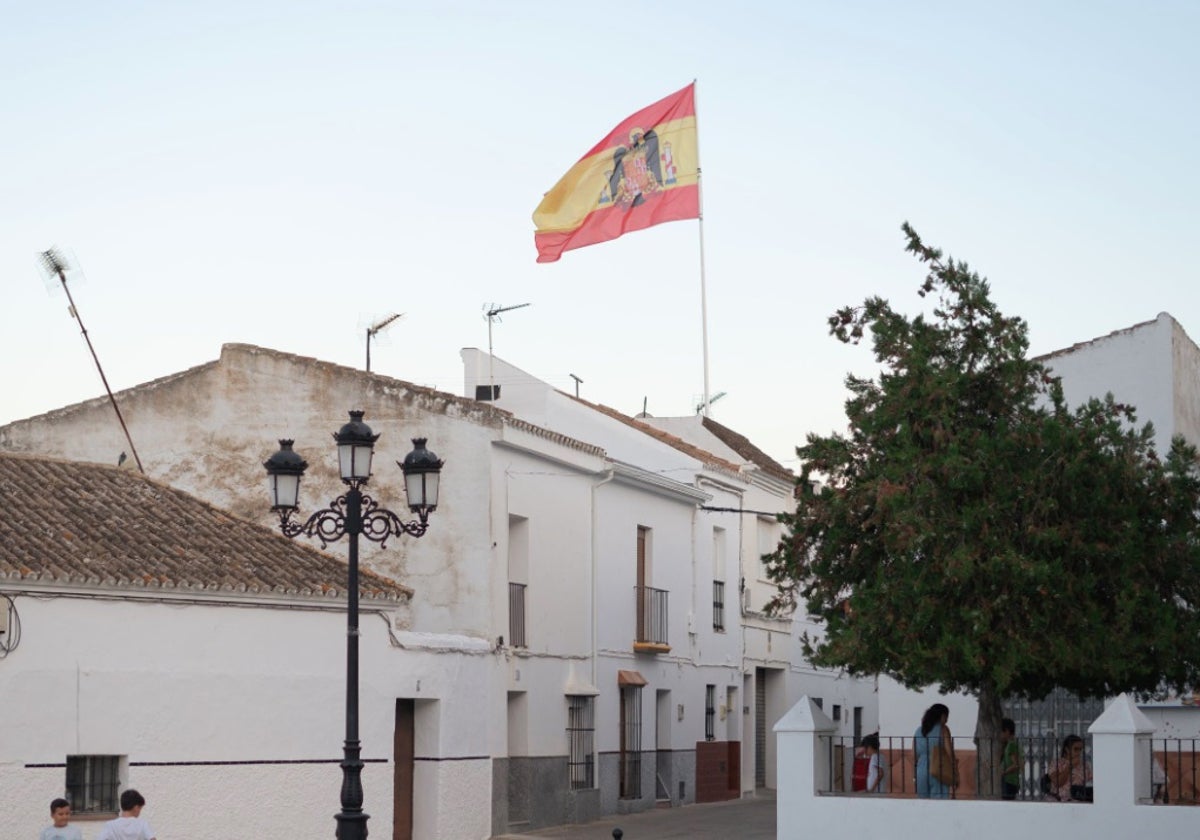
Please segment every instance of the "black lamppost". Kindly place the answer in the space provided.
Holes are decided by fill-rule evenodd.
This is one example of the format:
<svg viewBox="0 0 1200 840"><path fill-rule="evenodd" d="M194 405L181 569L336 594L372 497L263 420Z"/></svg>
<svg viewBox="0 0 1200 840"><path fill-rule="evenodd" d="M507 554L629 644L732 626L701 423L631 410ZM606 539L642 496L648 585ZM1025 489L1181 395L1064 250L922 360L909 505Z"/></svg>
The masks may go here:
<svg viewBox="0 0 1200 840"><path fill-rule="evenodd" d="M362 764L359 736L359 707L358 606L359 600L358 535L384 545L390 537L405 534L416 537L424 535L428 527L428 517L437 507L440 471L444 463L425 448L426 438L413 438L414 448L399 465L403 471L409 507L418 521L404 521L360 491L370 478L374 443L378 438L362 420L363 411L350 411L350 420L335 434L341 478L350 490L330 503L328 508L315 512L303 523L291 519L298 509L299 484L307 464L292 448L293 440L279 440L281 449L264 462L269 478L272 508L279 515L281 531L288 537L303 535L319 539L323 546L349 535L347 636L346 731L342 767L341 810L335 817L337 840L366 840L368 815L363 812Z"/></svg>

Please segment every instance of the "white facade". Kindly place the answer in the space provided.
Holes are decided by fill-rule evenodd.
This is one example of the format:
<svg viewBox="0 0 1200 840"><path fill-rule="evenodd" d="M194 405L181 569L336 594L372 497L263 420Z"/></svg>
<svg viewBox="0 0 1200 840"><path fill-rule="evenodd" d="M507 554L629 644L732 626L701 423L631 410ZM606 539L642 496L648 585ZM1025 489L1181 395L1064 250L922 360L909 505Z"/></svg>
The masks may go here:
<svg viewBox="0 0 1200 840"><path fill-rule="evenodd" d="M678 714L685 720L707 685L718 686L718 711L723 719L714 740L740 741L740 791L752 794L757 786L775 787L775 741L770 729L797 698L805 694L821 698L831 711L836 707L846 734L872 732L878 725L873 682L817 670L803 658L799 638L819 630L805 615L781 618L765 615L763 608L776 592L775 585L766 578L762 555L775 549L782 532L773 514L794 508L793 479L762 470L702 426L699 418L630 418L570 396L502 360L470 348L463 350L466 394L487 393L493 384L500 388L495 405L535 424L599 446L617 463L634 464L651 473L670 495L669 484L690 485L702 496L680 497L679 504L648 507L636 494L613 498L612 506L602 507L595 527L606 545L599 555L632 558L630 541L637 526L653 526L653 585L671 591L672 639L686 638L691 648L653 657L631 656L627 639L632 571L626 567L600 599L619 608L617 626L623 633L600 643L600 680L609 679L614 668L638 667L647 678L661 672L661 680L649 679L658 697L659 742L671 741L673 750L688 750L705 735L692 724L681 737L663 738L663 705L674 710L668 721L679 730ZM725 631L711 633L709 580L725 584ZM677 618L679 594L687 594L688 624ZM671 675L670 663L687 664L673 681L660 682ZM694 520L685 529L683 516Z"/></svg>
<svg viewBox="0 0 1200 840"><path fill-rule="evenodd" d="M372 834L386 835L392 802L396 702L415 706L414 837L464 840L651 807L661 797L678 804L696 801L702 779L696 754L717 745L750 741L755 713L744 665L737 590L748 539L739 513L701 511L700 505L742 509L754 480L707 452L685 452L574 401L547 400L543 413L517 419L503 409L339 366L245 345L226 345L217 361L119 393L117 398L148 474L271 527L262 462L285 436L310 463L301 492L302 517L340 495L331 435L355 408L380 436L368 495L400 514L405 509L399 462L417 434L444 460L441 501L425 537L362 545L361 563L413 588L413 598L375 628L387 649L366 656L375 641L363 636L363 742L368 764L365 810L372 815ZM165 836L205 837L186 828L171 802L171 784L200 788L248 775L277 782L282 808L303 797L324 826L336 809L337 765L282 764L290 755L227 727L221 739L195 743L212 729L195 726L204 713L180 692L175 706L152 713L160 728L178 721L177 752L141 752L141 742L120 745L131 773L125 782L144 788L156 828ZM0 449L112 464L127 446L106 400L94 400L0 428ZM345 632L331 614L312 633L326 633L329 732L318 736L325 756L340 756ZM568 782L568 705L585 696L594 699L593 787L573 791ZM667 594L662 644L642 643L635 587L640 584ZM146 671L147 682L205 683L194 671L197 646L179 644L177 656ZM245 655L270 660L263 675L315 666L284 632L278 649L246 648ZM273 706L277 726L286 727L308 714L256 692L243 696L238 708ZM16 764L62 764L64 745L48 743L37 760L16 756ZM236 621L264 632L275 612L243 610ZM724 627L717 628L713 581L726 584ZM794 647L787 631L766 635L768 651ZM239 667L213 685L231 693L244 671ZM224 765L208 765L188 756L216 751ZM214 646L203 661L216 670L225 656ZM188 619L180 623L179 638L200 636ZM22 807L0 790L0 811ZM49 797L62 769L46 768ZM275 835L271 826L252 820L242 826ZM43 723L62 728L57 707ZM731 787L747 785L745 769Z"/></svg>
<svg viewBox="0 0 1200 840"><path fill-rule="evenodd" d="M204 840L253 835L299 837L330 836L339 803L341 742L344 736L345 611L337 600L121 591L112 587L78 588L6 581L3 591L13 599L22 625L20 643L0 664L0 691L7 713L0 722L0 837L32 837L47 823L49 799L63 794L66 756L120 756L120 787L137 787L149 800L145 814L160 836ZM424 649L429 642L393 629L395 604L378 607L364 600L360 624L361 687L360 724L364 762L363 783L373 834L392 836L396 698L414 698L418 756L461 756L469 760L450 763L416 761L414 768L414 799L455 804L453 808L417 808L416 837L487 837L490 778L485 725L474 713L471 687L485 679L486 648L465 639L437 639L437 652Z"/></svg>
<svg viewBox="0 0 1200 840"><path fill-rule="evenodd" d="M769 616L763 608L778 592L776 584L768 579L763 556L776 550L784 531L774 514L795 512L795 478L757 465L716 435L701 417L655 417L640 415L639 420L736 464L747 482L742 499L741 532L738 561L741 594L739 608L744 640L743 666L748 712L745 729L757 736L743 741L742 777L744 790L753 791L759 784L772 789L777 786L774 723L804 695L814 698L833 715L836 707L839 734L848 737L878 731L880 724L874 679L853 678L834 670L816 668L803 656L801 642L805 634L818 639L823 628L807 614L802 603L791 616ZM751 701L760 689L765 693L760 703Z"/></svg>

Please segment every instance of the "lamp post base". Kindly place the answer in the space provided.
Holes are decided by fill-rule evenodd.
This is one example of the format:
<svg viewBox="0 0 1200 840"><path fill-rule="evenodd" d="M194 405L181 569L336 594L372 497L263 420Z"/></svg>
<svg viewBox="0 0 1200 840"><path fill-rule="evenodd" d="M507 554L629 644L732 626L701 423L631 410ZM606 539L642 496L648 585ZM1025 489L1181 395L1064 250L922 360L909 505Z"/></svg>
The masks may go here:
<svg viewBox="0 0 1200 840"><path fill-rule="evenodd" d="M335 836L336 840L366 840L368 833L367 823L370 815L361 812L356 814L340 813L334 816L337 823Z"/></svg>

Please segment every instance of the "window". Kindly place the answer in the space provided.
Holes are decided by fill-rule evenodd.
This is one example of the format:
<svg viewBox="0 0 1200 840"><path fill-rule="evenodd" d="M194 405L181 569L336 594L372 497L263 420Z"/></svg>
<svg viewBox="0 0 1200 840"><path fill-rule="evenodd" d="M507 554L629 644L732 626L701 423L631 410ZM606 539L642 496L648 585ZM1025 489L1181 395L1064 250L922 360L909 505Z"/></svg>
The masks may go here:
<svg viewBox="0 0 1200 840"><path fill-rule="evenodd" d="M509 617L509 645L515 648L527 647L526 627L527 585L529 579L529 520L525 517L509 514L508 543Z"/></svg>
<svg viewBox="0 0 1200 840"><path fill-rule="evenodd" d="M638 685L625 685L620 687L620 770L620 797L624 799L641 799L641 698L642 687Z"/></svg>
<svg viewBox="0 0 1200 840"><path fill-rule="evenodd" d="M836 722L841 720L841 706L835 703L832 707L832 720Z"/></svg>
<svg viewBox="0 0 1200 840"><path fill-rule="evenodd" d="M66 770L66 798L71 802L73 812L80 814L105 814L118 812L118 797L120 756L68 756Z"/></svg>
<svg viewBox="0 0 1200 840"><path fill-rule="evenodd" d="M569 757L568 764L570 789L574 790L595 788L594 772L594 697L583 695L568 696L568 716L567 733L569 745Z"/></svg>
<svg viewBox="0 0 1200 840"><path fill-rule="evenodd" d="M716 685L707 685L705 692L705 741L711 741L715 740L715 713Z"/></svg>
<svg viewBox="0 0 1200 840"><path fill-rule="evenodd" d="M526 647L526 584L509 582L509 645L515 648L521 648Z"/></svg>
<svg viewBox="0 0 1200 840"><path fill-rule="evenodd" d="M726 536L725 528L714 527L712 556L713 570L713 629L722 632L725 628L724 605L725 601L724 588L724 582L726 578L726 560L725 556Z"/></svg>

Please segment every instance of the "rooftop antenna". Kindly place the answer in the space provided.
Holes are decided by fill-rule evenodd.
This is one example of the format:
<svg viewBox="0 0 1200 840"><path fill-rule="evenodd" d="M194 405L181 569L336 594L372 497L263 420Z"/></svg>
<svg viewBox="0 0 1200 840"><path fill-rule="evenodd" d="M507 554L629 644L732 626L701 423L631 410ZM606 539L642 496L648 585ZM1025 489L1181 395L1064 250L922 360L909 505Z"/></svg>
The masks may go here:
<svg viewBox="0 0 1200 840"><path fill-rule="evenodd" d="M69 304L69 313L79 324L82 334L94 360L110 401L140 472L145 472L130 434L85 327L74 303L66 277L67 264L58 252L52 248L40 254L44 269L59 280L67 296Z"/></svg>
<svg viewBox="0 0 1200 840"><path fill-rule="evenodd" d="M575 384L575 396L578 400L579 396L579 385L584 381L573 373L567 374L574 380Z"/></svg>
<svg viewBox="0 0 1200 840"><path fill-rule="evenodd" d="M494 380L493 341L492 328L493 322L503 320L498 317L502 313L526 307L532 304L526 303L504 307L494 303L485 305L487 307L485 316L488 322L489 373L489 380L488 399L493 402L497 396Z"/></svg>
<svg viewBox="0 0 1200 840"><path fill-rule="evenodd" d="M400 318L403 317L404 313L393 313L377 321L366 328L366 371L370 373L371 367L371 358L370 356L372 339L383 330Z"/></svg>
<svg viewBox="0 0 1200 840"><path fill-rule="evenodd" d="M703 414L706 418L708 415L708 410L710 406L728 394L726 391L721 391L717 393L697 404L696 409L696 414Z"/></svg>

